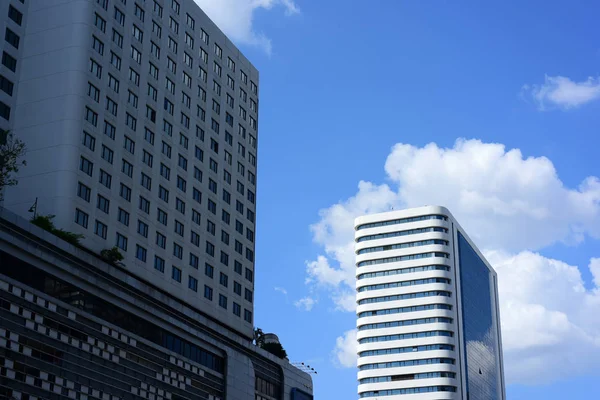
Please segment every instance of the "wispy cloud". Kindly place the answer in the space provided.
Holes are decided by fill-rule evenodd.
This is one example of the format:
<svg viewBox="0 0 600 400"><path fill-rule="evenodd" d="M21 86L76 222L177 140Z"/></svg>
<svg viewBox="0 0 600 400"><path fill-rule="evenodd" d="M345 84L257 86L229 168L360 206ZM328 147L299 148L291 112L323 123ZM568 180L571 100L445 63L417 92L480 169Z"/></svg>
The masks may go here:
<svg viewBox="0 0 600 400"><path fill-rule="evenodd" d="M569 109L575 108L596 100L600 99L600 78L589 77L586 81L576 82L567 77L559 76L545 76L545 81L542 85L536 84L523 86L522 93L527 97L531 97L537 105L539 110L543 111L554 108Z"/></svg>
<svg viewBox="0 0 600 400"><path fill-rule="evenodd" d="M261 47L266 53L270 55L272 51L272 40L262 32L257 32L253 25L255 12L260 9L270 10L279 6L285 10L285 15L289 16L300 13L300 9L293 0L194 0L203 10L232 41L242 44L257 46Z"/></svg>
<svg viewBox="0 0 600 400"><path fill-rule="evenodd" d="M286 289L281 287L275 287L274 290L283 294L287 296L288 293Z"/></svg>
<svg viewBox="0 0 600 400"><path fill-rule="evenodd" d="M294 304L295 306L300 309L306 311L311 311L318 301L317 299L308 296L297 300Z"/></svg>

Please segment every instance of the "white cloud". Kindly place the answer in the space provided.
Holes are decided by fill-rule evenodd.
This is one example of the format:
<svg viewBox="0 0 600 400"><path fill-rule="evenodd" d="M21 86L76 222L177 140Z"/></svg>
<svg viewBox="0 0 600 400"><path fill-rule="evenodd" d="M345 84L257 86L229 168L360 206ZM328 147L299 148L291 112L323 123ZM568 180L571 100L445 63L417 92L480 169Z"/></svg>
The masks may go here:
<svg viewBox="0 0 600 400"><path fill-rule="evenodd" d="M300 10L293 0L194 0L213 21L232 41L244 44L252 45L261 47L270 55L273 47L271 41L263 32L256 32L253 25L254 14L258 9L270 10L277 6L283 7L287 16L300 13Z"/></svg>
<svg viewBox="0 0 600 400"><path fill-rule="evenodd" d="M283 294L287 296L288 293L286 289L281 287L274 287L274 290Z"/></svg>
<svg viewBox="0 0 600 400"><path fill-rule="evenodd" d="M552 77L550 76L545 76L545 82L540 85L526 85L522 88L524 93L531 96L538 106L539 110L546 110L548 106L559 107L565 109L575 108L600 98L600 79L591 77L584 81L580 82L575 82L567 77L559 76Z"/></svg>
<svg viewBox="0 0 600 400"><path fill-rule="evenodd" d="M353 197L320 211L320 220L311 227L315 242L323 247L324 253L312 261L307 262L307 282L312 290L327 290L337 309L351 311L355 309L353 232L353 219L359 215L399 208L436 204L448 206L480 248L488 249L485 253L498 271L507 377L510 382L531 382L554 379L567 371L577 373L586 362L580 362L577 355L594 354L594 359L600 359L600 314L592 310L600 305L600 259L592 259L589 266L597 286L592 290L586 290L578 269L563 262L546 258L534 252L556 242L576 244L588 236L600 238L600 180L596 177L588 177L576 188L567 187L559 178L552 162L544 157L526 157L517 149L507 150L503 145L460 139L450 148L440 148L434 143L421 147L402 144L395 145L385 163L388 185L361 181ZM335 354L343 354L344 360L340 365L355 365L341 349L346 347L347 334L337 340ZM552 361L555 355L560 362Z"/></svg>
<svg viewBox="0 0 600 400"><path fill-rule="evenodd" d="M316 304L318 302L317 299L310 297L307 296L296 301L294 304L299 309L307 311L311 311L312 309Z"/></svg>
<svg viewBox="0 0 600 400"><path fill-rule="evenodd" d="M345 332L343 335L337 338L335 347L332 353L335 365L348 368L357 366L357 333L356 328Z"/></svg>

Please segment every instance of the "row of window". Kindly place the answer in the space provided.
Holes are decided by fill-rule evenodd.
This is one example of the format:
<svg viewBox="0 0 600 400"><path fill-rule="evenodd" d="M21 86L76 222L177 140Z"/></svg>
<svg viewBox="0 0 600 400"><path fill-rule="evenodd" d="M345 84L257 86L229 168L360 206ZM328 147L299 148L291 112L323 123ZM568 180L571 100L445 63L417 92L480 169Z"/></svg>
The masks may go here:
<svg viewBox="0 0 600 400"><path fill-rule="evenodd" d="M94 35L92 46L100 55L104 55L104 44ZM143 31L133 23L132 30L133 37L141 43L143 40ZM137 64L141 64L141 52L132 44L131 49L131 56ZM96 13L95 25L105 34L106 28L106 21ZM123 36L113 28L113 41L122 49ZM155 58L160 59L160 47L151 40L151 52ZM188 67L193 68L193 58L189 53L184 52L183 61ZM120 58L111 51L111 63L120 70ZM153 33L160 37L163 31L160 25L153 20ZM177 54L177 41L169 36L169 47L172 52ZM176 75L176 63L168 56L167 68ZM158 80L158 68L150 61L150 75ZM182 80L191 89L191 76L183 71ZM193 49L194 38L185 32L185 43ZM207 73L203 68L199 67L199 78L207 84ZM124 14L115 6L115 19L124 21ZM221 76L222 67L215 60L213 69L217 75ZM235 80L227 74L227 85L235 91ZM175 84L167 78L167 88L173 95L175 92ZM217 95L221 96L221 88L217 81L213 81L213 89ZM205 62L209 61L206 51L200 47L200 58ZM250 110L257 113L257 102L250 98ZM178 24L172 17L169 22L173 30L178 32ZM256 118L250 117L250 124L253 129L257 129ZM228 57L228 65L231 70L235 70L235 62ZM240 96L246 103L248 94L240 88ZM257 86L251 80L251 91L257 95ZM246 110L240 107L240 116L246 121ZM241 70L240 75L243 82L247 83L247 75ZM233 116L229 115L230 120L225 120L233 127ZM137 76L136 83L139 87L139 74L133 70ZM216 49L215 54L223 53ZM215 49L221 48L215 44ZM183 92L183 96L189 97Z"/></svg>
<svg viewBox="0 0 600 400"><path fill-rule="evenodd" d="M19 49L20 39L19 35L8 27L5 28L5 42L11 45L15 49ZM14 84L11 80L0 74L0 89L10 96L13 96ZM16 58L5 51L3 51L2 58L2 64L15 73L17 61ZM16 8L9 4L8 15L9 19L13 21L17 25L21 26L23 18L23 14ZM6 120L10 120L11 110L10 106L0 100L0 117Z"/></svg>
<svg viewBox="0 0 600 400"><path fill-rule="evenodd" d="M374 377L368 378L364 378L359 380L359 384L402 381L411 380L421 379L444 378L456 378L456 373L450 372L430 372L426 373L421 373L401 375L387 376Z"/></svg>
<svg viewBox="0 0 600 400"><path fill-rule="evenodd" d="M450 271L450 267L445 265L427 265L429 266L412 267L396 269L391 270L360 274L357 278L358 280L386 276L390 276L402 274L421 272L437 270Z"/></svg>
<svg viewBox="0 0 600 400"><path fill-rule="evenodd" d="M412 217L397 219L386 221L371 223L364 224L357 226L356 230L368 229L370 228L386 226L406 223L422 221L429 220L442 220L447 221L448 217L441 215L423 215L425 216Z"/></svg>
<svg viewBox="0 0 600 400"><path fill-rule="evenodd" d="M383 349L375 350L360 352L359 357L375 356L384 355L395 354L399 354L413 352L433 351L438 350L443 350L454 351L454 345L440 344L434 344L432 345L426 345L403 347L399 348Z"/></svg>
<svg viewBox="0 0 600 400"><path fill-rule="evenodd" d="M375 252L394 250L415 247L431 245L444 245L448 247L449 241L445 240L435 239L431 239L429 240L418 241L412 242L402 243L389 245L379 246L362 249L357 252L357 254L365 254Z"/></svg>
<svg viewBox="0 0 600 400"><path fill-rule="evenodd" d="M437 364L455 364L455 359L451 358L431 358L427 359L409 360L402 361L386 362L369 364L361 365L359 368L360 371L366 370L403 367L412 366L426 365Z"/></svg>
<svg viewBox="0 0 600 400"><path fill-rule="evenodd" d="M395 237L411 235L419 234L423 233L436 232L448 233L448 229L439 227L426 227L428 228L423 228L392 232L388 233L376 234L359 237L356 241L358 243L365 241L375 240Z"/></svg>
<svg viewBox="0 0 600 400"><path fill-rule="evenodd" d="M404 307L378 310L368 311L362 312L358 314L358 318L374 316L388 315L392 314L424 311L433 310L451 310L453 306L446 304L430 304L426 305L420 305Z"/></svg>
<svg viewBox="0 0 600 400"><path fill-rule="evenodd" d="M358 327L358 331L366 330L379 329L397 327L417 325L435 323L443 323L452 324L452 318L440 317L432 317L430 318L424 318L408 320L397 321L393 321L378 323L374 323L362 325Z"/></svg>
<svg viewBox="0 0 600 400"><path fill-rule="evenodd" d="M400 334L386 335L371 337L362 338L358 340L359 344L373 343L390 341L403 340L416 339L428 337L453 337L454 333L450 331L437 330L435 331L429 331L419 332Z"/></svg>
<svg viewBox="0 0 600 400"><path fill-rule="evenodd" d="M450 258L450 253L434 252L429 252L427 253L423 253L408 255L393 257L370 260L363 261L358 263L356 267L361 267L370 265L374 265L404 261L435 257L446 258Z"/></svg>
<svg viewBox="0 0 600 400"><path fill-rule="evenodd" d="M385 396L402 395L409 394L428 393L437 392L456 392L456 387L452 386L431 386L427 387L410 388L398 389L394 389L364 392L359 394L360 398L374 397Z"/></svg>
<svg viewBox="0 0 600 400"><path fill-rule="evenodd" d="M358 302L359 305L376 303L383 302L402 300L418 298L439 296L446 297L451 297L451 292L445 291L428 291L424 292L408 293L406 294L386 296L364 299Z"/></svg>
<svg viewBox="0 0 600 400"><path fill-rule="evenodd" d="M450 284L450 279L442 278L427 278L425 279L421 279L415 280L386 283L371 285L363 286L358 288L358 292L362 292L367 291L394 288L410 286L420 285L436 283Z"/></svg>

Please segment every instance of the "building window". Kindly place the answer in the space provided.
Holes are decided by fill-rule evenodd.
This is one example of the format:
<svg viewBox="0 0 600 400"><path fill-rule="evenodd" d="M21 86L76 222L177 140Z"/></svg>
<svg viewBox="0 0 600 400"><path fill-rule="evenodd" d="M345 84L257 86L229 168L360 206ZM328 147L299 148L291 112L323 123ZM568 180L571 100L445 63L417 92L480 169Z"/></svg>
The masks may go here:
<svg viewBox="0 0 600 400"><path fill-rule="evenodd" d="M123 173L131 178L133 175L133 165L124 159L122 159L122 171Z"/></svg>
<svg viewBox="0 0 600 400"><path fill-rule="evenodd" d="M201 33L201 39L207 46L209 43L209 36L202 28Z"/></svg>
<svg viewBox="0 0 600 400"><path fill-rule="evenodd" d="M3 52L2 59L2 64L15 73L16 71L17 60L9 54L5 52Z"/></svg>
<svg viewBox="0 0 600 400"><path fill-rule="evenodd" d="M120 48L124 47L123 46L123 36L117 31L113 28L112 33L112 41Z"/></svg>
<svg viewBox="0 0 600 400"><path fill-rule="evenodd" d="M121 69L121 58L111 51L110 64L118 70L120 71ZM109 82L109 87L110 85L110 80Z"/></svg>
<svg viewBox="0 0 600 400"><path fill-rule="evenodd" d="M147 190L151 190L151 179L149 176L142 172L141 175L141 186L147 189Z"/></svg>
<svg viewBox="0 0 600 400"><path fill-rule="evenodd" d="M213 201L209 199L207 203L207 207L208 209L211 213L216 215L216 203Z"/></svg>
<svg viewBox="0 0 600 400"><path fill-rule="evenodd" d="M235 250L238 254L242 255L243 253L243 244L237 240L235 240Z"/></svg>
<svg viewBox="0 0 600 400"><path fill-rule="evenodd" d="M160 168L160 175L168 181L169 179L170 181L170 168L165 165L166 164L161 163Z"/></svg>
<svg viewBox="0 0 600 400"><path fill-rule="evenodd" d="M251 303L253 302L253 292L250 290L246 288L245 291L245 300L246 300Z"/></svg>
<svg viewBox="0 0 600 400"><path fill-rule="evenodd" d="M213 244L208 241L206 241L206 253L211 256L214 257L214 252L215 248Z"/></svg>
<svg viewBox="0 0 600 400"><path fill-rule="evenodd" d="M182 259L183 257L183 250L182 246L178 245L177 243L173 243L173 255L179 259Z"/></svg>
<svg viewBox="0 0 600 400"><path fill-rule="evenodd" d="M212 221L208 220L207 221L207 232L214 236L215 234L215 228L216 226Z"/></svg>
<svg viewBox="0 0 600 400"><path fill-rule="evenodd" d="M127 202L131 201L131 189L127 186L125 184L121 183L120 186L120 196L126 200Z"/></svg>
<svg viewBox="0 0 600 400"><path fill-rule="evenodd" d="M207 263L205 265L205 275L211 278L212 280L214 273L214 267Z"/></svg>
<svg viewBox="0 0 600 400"><path fill-rule="evenodd" d="M175 219L174 232L177 234L183 237L184 233L184 225L180 222L176 220Z"/></svg>
<svg viewBox="0 0 600 400"><path fill-rule="evenodd" d="M191 276L189 276L188 281L188 287L195 292L197 292L198 286L198 280L195 278Z"/></svg>
<svg viewBox="0 0 600 400"><path fill-rule="evenodd" d="M193 198L196 202L201 203L202 198L202 194L201 193L198 189L194 187L193 190Z"/></svg>
<svg viewBox="0 0 600 400"><path fill-rule="evenodd" d="M92 43L92 48L101 55L105 54L104 53L104 43L97 38L96 36L92 35L93 38Z"/></svg>
<svg viewBox="0 0 600 400"><path fill-rule="evenodd" d="M91 189L87 186L83 184L80 182L78 182L78 186L77 195L88 203L90 200L91 193Z"/></svg>
<svg viewBox="0 0 600 400"><path fill-rule="evenodd" d="M181 214L185 214L185 202L179 198L176 198L176 210L180 212Z"/></svg>
<svg viewBox="0 0 600 400"><path fill-rule="evenodd" d="M79 209L76 209L75 218L75 222L81 226L87 229L88 225L89 215Z"/></svg>
<svg viewBox="0 0 600 400"><path fill-rule="evenodd" d="M134 13L136 17L138 17L143 23L145 15L145 11L137 4L135 4L135 9Z"/></svg>
<svg viewBox="0 0 600 400"><path fill-rule="evenodd" d="M253 282L253 271L247 268L245 268L245 277L248 281Z"/></svg>
<svg viewBox="0 0 600 400"><path fill-rule="evenodd" d="M168 215L166 212L159 208L157 208L157 221L166 226L168 222Z"/></svg>
<svg viewBox="0 0 600 400"><path fill-rule="evenodd" d="M107 235L107 226L103 223L97 220L95 222L95 226L94 231L96 235L104 239L106 239Z"/></svg>
<svg viewBox="0 0 600 400"><path fill-rule="evenodd" d="M143 247L139 245L136 245L136 258L143 262L146 262L147 254L147 250Z"/></svg>
<svg viewBox="0 0 600 400"><path fill-rule="evenodd" d="M240 283L236 281L234 281L234 285L233 287L234 293L241 296L241 293L242 287Z"/></svg>
<svg viewBox="0 0 600 400"><path fill-rule="evenodd" d="M228 286L228 276L225 274L221 272L220 275L220 284L225 287L227 288Z"/></svg>
<svg viewBox="0 0 600 400"><path fill-rule="evenodd" d="M233 302L233 314L239 317L241 316L241 306L237 303Z"/></svg>
<svg viewBox="0 0 600 400"><path fill-rule="evenodd" d="M192 222L197 223L195 224L200 225L201 223L201 214L195 210L193 208L192 211Z"/></svg>
<svg viewBox="0 0 600 400"><path fill-rule="evenodd" d="M112 180L112 176L102 169L100 169L100 173L99 182L100 183L110 189Z"/></svg>
<svg viewBox="0 0 600 400"><path fill-rule="evenodd" d="M181 282L181 270L178 268L174 266L172 268L172 279L178 282Z"/></svg>
<svg viewBox="0 0 600 400"><path fill-rule="evenodd" d="M205 284L204 291L204 297L212 301L213 295L213 289L210 287L206 285Z"/></svg>
<svg viewBox="0 0 600 400"><path fill-rule="evenodd" d="M98 114L88 107L86 107L85 120L95 127L97 126L98 116Z"/></svg>
<svg viewBox="0 0 600 400"><path fill-rule="evenodd" d="M137 232L142 236L146 238L148 237L148 232L149 228L148 224L147 224L140 220L138 220L138 225Z"/></svg>
<svg viewBox="0 0 600 400"><path fill-rule="evenodd" d="M106 198L101 195L98 194L97 199L97 208L107 214L109 213L109 211L110 201Z"/></svg>
<svg viewBox="0 0 600 400"><path fill-rule="evenodd" d="M124 13L120 11L116 6L114 9L114 18L117 22L119 24L124 27L125 17Z"/></svg>
<svg viewBox="0 0 600 400"><path fill-rule="evenodd" d="M149 214L150 210L150 201L145 198L142 196L140 196L139 199L139 209L144 212L144 213Z"/></svg>
<svg viewBox="0 0 600 400"><path fill-rule="evenodd" d="M189 253L190 259L189 263L193 268L198 269L199 265L199 257L192 253Z"/></svg>
<svg viewBox="0 0 600 400"><path fill-rule="evenodd" d="M117 233L116 236L116 246L123 250L123 251L127 251L128 239L124 236L119 233Z"/></svg>
<svg viewBox="0 0 600 400"><path fill-rule="evenodd" d="M164 249L166 248L166 236L165 236L158 232L156 232L156 245Z"/></svg>
<svg viewBox="0 0 600 400"><path fill-rule="evenodd" d="M154 263L154 268L162 273L164 273L165 264L165 260L157 256L155 256Z"/></svg>
<svg viewBox="0 0 600 400"><path fill-rule="evenodd" d="M227 297L221 294L219 294L219 306L220 306L225 309L227 309Z"/></svg>
<svg viewBox="0 0 600 400"><path fill-rule="evenodd" d="M238 260L234 261L234 271L240 275L242 274L242 265Z"/></svg>
<svg viewBox="0 0 600 400"><path fill-rule="evenodd" d="M81 156L80 159L80 170L87 174L87 175L92 176L93 174L93 163L86 159L85 157Z"/></svg>
<svg viewBox="0 0 600 400"><path fill-rule="evenodd" d="M5 35L5 41L7 42L17 49L18 49L20 40L20 37L14 32L8 28L6 28Z"/></svg>
<svg viewBox="0 0 600 400"><path fill-rule="evenodd" d="M244 320L247 322L252 323L252 312L250 310L244 309Z"/></svg>

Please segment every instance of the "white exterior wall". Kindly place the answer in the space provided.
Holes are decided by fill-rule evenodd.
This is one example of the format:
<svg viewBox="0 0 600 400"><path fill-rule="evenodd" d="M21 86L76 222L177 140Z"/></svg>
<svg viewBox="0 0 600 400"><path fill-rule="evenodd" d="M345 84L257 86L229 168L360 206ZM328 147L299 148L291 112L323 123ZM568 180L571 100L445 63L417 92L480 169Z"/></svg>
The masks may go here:
<svg viewBox="0 0 600 400"><path fill-rule="evenodd" d="M129 270L162 289L179 297L203 312L248 337L252 337L254 279L246 279L246 268L254 275L255 221L248 218L248 210L256 212L256 184L250 181L250 173L256 176L257 134L249 119L258 120L257 110L251 110L251 101L258 103L258 89L253 94L252 83L259 84L258 71L192 0L178 0L179 13L172 7L173 1L27 0L24 5L18 0L9 0L24 13L22 26L7 22L21 36L19 50L2 43L17 60L17 75L0 65L0 72L15 81L10 122L0 120L0 128L9 127L27 144L27 166L20 170L19 185L6 191L4 206L28 219L33 215L27 211L38 198L38 214L54 214L56 227L84 235L82 245L96 252L115 246L117 234L127 237L124 263ZM80 170L80 156L94 163L91 177ZM77 196L79 182L92 189L89 202ZM98 194L110 200L109 212L105 213L97 208ZM86 106L98 114L96 127L84 119ZM114 140L103 133L105 120L117 128ZM75 223L77 209L89 215L86 227ZM99 183L101 169L112 176L110 189ZM107 110L105 104L107 96L119 106L116 117ZM100 90L98 103L88 95L88 82ZM121 183L132 189L130 202L119 195ZM95 233L96 220L107 226L106 239ZM102 67L101 77L90 72L90 58ZM149 214L139 210L140 195L150 202ZM133 155L124 148L125 135L136 143ZM122 172L122 159L133 165L132 178ZM165 260L164 273L154 269L155 255ZM166 226L157 221L157 207L168 214ZM103 145L114 152L112 163L102 158ZM148 225L148 237L138 234L138 219ZM118 220L119 208L129 213L129 226ZM95 139L93 150L83 143L84 131ZM126 112L137 119L135 131L126 125ZM152 179L150 191L141 186L141 173ZM146 249L146 262L136 259L137 245ZM109 85L109 73L120 82L118 94ZM171 169L169 181L160 175L161 162ZM169 191L168 203L159 198L159 184ZM92 48L94 36L104 45L102 55ZM166 237L166 248L160 248L156 242L157 231ZM131 58L132 45L141 52L141 64ZM188 287L189 276L199 280L197 293ZM129 79L130 67L140 75L138 86ZM129 90L139 98L137 108L128 103ZM148 73L150 61L159 69L157 80ZM172 279L172 266L181 270L181 283ZM144 33L141 42L131 34L134 25ZM184 248L181 260L174 256L174 243ZM190 252L199 258L198 270L190 266ZM113 29L123 36L122 47L113 41ZM111 52L120 57L120 70L111 64ZM185 202L185 215L176 209L176 197ZM184 193L177 186L178 175L185 179L187 188ZM155 122L146 116L147 105L157 112ZM152 167L143 162L144 150L153 156ZM157 101L148 96L148 84L157 89ZM163 119L172 124L172 136L163 131ZM162 154L162 141L171 146L171 157ZM205 275L205 262L214 267L214 278ZM115 18L115 7L125 15L122 26ZM146 127L154 133L154 144L145 140ZM178 165L179 154L187 158L187 171ZM165 98L174 104L172 116L164 108ZM204 297L204 285L213 289L212 301ZM220 294L227 296L227 310L218 305ZM167 77L175 84L174 95L165 87ZM183 224L183 236L175 233L175 220ZM104 32L96 24L96 14L106 22ZM201 214L199 225L192 221L192 209ZM194 157L196 146L203 151L203 162ZM151 52L151 42L160 47L159 58ZM189 129L182 124L181 112L190 118ZM207 241L214 245L214 257L206 253ZM228 286L220 285L220 272L228 276ZM233 315L233 301L241 306L240 316ZM168 69L168 57L176 63L175 74ZM200 236L198 247L191 240L192 230ZM135 12L136 4L144 9L143 21ZM200 203L193 198L194 187L202 193ZM207 208L209 199L217 204L215 214ZM177 53L169 48L170 37L177 42ZM183 82L183 72L191 77L191 88ZM189 107L182 102L183 92L192 99ZM192 57L192 69L185 64L185 53ZM204 121L196 114L199 106L206 112ZM234 261L242 263L241 274L234 271ZM194 166L202 172L201 182L194 176ZM218 133L211 129L213 118L220 125ZM221 262L221 251L228 255L228 266ZM186 32L194 39L193 47L186 43ZM223 189L231 195L229 205L224 201ZM209 180L216 182L216 194L210 191ZM221 86L220 96L213 88L213 80ZM188 139L187 149L180 141L180 133ZM231 215L229 224L223 220L223 210ZM209 35L208 44L202 41L202 29ZM160 38L154 30L154 22L162 28ZM228 67L228 57L235 61L235 71ZM241 284L241 293L234 293L234 282ZM206 83L200 79L200 67L206 72ZM7 13L6 2L0 2L0 12ZM206 99L200 98L198 86L206 91ZM171 17L178 25L178 33L171 28ZM220 113L213 111L213 100L220 105ZM188 24L187 13L194 19L194 29ZM223 50L221 58L216 54L215 43ZM227 102L228 93L235 100L232 108ZM234 88L228 87L228 75L234 79ZM233 117L232 127L227 123L226 112ZM210 168L210 159L217 163L217 172ZM214 234L207 231L209 221L214 224ZM229 244L222 240L222 231L229 235ZM207 63L202 60L200 48L207 53ZM243 205L243 213L237 212L236 201ZM236 252L235 241L242 245L242 253ZM215 61L221 67L221 77L215 71ZM241 234L236 229L236 219L242 223ZM218 144L218 153L211 146L211 138ZM253 293L249 301L245 297L246 288ZM197 134L197 126L204 131L202 140ZM251 312L249 322L244 319L246 310ZM241 70L247 75L247 82L242 81ZM162 13L156 12L155 3L162 7ZM246 91L246 101L242 100L241 90ZM230 174L230 181L225 181L225 171ZM240 107L247 113L244 119ZM238 181L244 186L238 191ZM1 91L0 100L6 97Z"/></svg>
<svg viewBox="0 0 600 400"><path fill-rule="evenodd" d="M357 293L358 363L358 395L370 391L372 397L392 400L407 399L465 399L465 355L462 343L462 317L460 309L460 283L455 281L459 276L458 246L454 239L458 228L470 243L470 240L446 208L434 206L418 208L359 217L355 220L356 282ZM454 363L435 363L423 365L359 370L363 366L370 364L424 359L445 358L452 359ZM435 336L363 343L363 338L434 331L451 331L452 336ZM421 297L361 304L361 300L378 297L419 293L429 291L445 291L451 293L450 297L442 296ZM372 324L440 317L452 319L452 323L434 322L403 326L360 329L367 324ZM372 316L360 316L363 312L429 305L449 305L452 310L438 309L394 313ZM362 352L422 346L428 345L452 345L453 349L414 350L409 352L364 356L360 356ZM406 256L431 252L446 253L448 257L432 257L359 266L361 262L385 258ZM359 291L366 286L420 280L431 278L449 279L450 283L420 283L404 286ZM358 255L361 250L375 247L405 244L427 240L442 240L448 244L428 244L396 249L382 249ZM361 225L409 218L434 215L443 216L443 219L430 219L365 228ZM396 236L358 241L366 236L414 230L425 228L443 228L445 232L432 231L421 233L406 232L401 236ZM450 387L453 391L444 391L392 394L378 391L434 387ZM430 265L443 265L449 267L449 271L442 270L410 271L390 275L390 271ZM363 378L391 377L389 382L359 383ZM492 292L493 318L497 321L497 300ZM364 278L360 275L387 271L389 275ZM410 374L435 373L433 377L416 379ZM405 379L391 381L391 379L402 375ZM448 376L435 376L439 373L456 374ZM502 363L500 358L499 362L501 372Z"/></svg>

